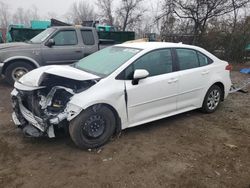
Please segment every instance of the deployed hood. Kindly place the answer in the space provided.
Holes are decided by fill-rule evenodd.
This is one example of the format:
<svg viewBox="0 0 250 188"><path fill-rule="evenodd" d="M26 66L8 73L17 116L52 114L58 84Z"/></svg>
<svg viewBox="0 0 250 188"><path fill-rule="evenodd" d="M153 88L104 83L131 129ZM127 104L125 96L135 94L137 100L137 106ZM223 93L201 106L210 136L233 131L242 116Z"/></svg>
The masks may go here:
<svg viewBox="0 0 250 188"><path fill-rule="evenodd" d="M26 74L16 82L15 87L18 83L30 87L37 87L41 86L41 84L45 82L44 79L49 76L51 78L54 74L55 79L52 81L56 82L61 80L63 80L59 78L65 78L76 81L80 81L91 80L100 79L100 77L96 75L77 69L71 66L69 66L51 65L53 66L45 66L34 70ZM52 83L55 85L58 83Z"/></svg>

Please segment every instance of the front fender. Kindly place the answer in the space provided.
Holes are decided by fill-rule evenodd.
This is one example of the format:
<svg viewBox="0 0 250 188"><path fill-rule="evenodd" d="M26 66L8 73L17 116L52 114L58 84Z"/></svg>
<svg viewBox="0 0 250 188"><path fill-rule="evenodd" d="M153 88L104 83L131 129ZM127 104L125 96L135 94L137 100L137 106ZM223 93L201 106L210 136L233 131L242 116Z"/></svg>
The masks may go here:
<svg viewBox="0 0 250 188"><path fill-rule="evenodd" d="M25 60L31 62L36 68L40 67L39 63L35 60L32 58L24 56L12 56L14 57L10 57L3 61L4 64L7 64L12 61L17 60Z"/></svg>
<svg viewBox="0 0 250 188"><path fill-rule="evenodd" d="M101 104L110 106L116 111L122 122L126 122L127 120L127 116L124 97L122 97L119 99L114 101L102 100L96 100L86 103L83 104L83 103L76 102L76 100L73 100L68 103L68 107L66 108L68 113L68 117L67 120L70 121L73 119L83 111L81 110L85 110L90 107L96 105Z"/></svg>
<svg viewBox="0 0 250 188"><path fill-rule="evenodd" d="M127 113L125 97L124 88L124 82L122 81L116 81L111 84L107 84L107 82L103 81L105 82L100 81L100 82L93 86L87 90L81 93L74 95L69 103L79 107L83 110L84 110L94 105L99 104L105 104L110 106L116 111L118 116L120 117L122 125L126 125L128 121L127 116L128 118Z"/></svg>

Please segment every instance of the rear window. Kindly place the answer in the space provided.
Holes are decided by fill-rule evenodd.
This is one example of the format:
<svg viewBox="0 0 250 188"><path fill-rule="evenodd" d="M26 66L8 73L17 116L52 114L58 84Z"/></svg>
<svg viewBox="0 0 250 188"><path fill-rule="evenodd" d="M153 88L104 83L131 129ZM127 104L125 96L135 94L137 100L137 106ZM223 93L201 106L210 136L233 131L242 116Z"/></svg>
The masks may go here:
<svg viewBox="0 0 250 188"><path fill-rule="evenodd" d="M198 57L200 64L200 66L205 66L213 62L212 61L212 60L208 58L208 57L203 54L199 52L197 52Z"/></svg>
<svg viewBox="0 0 250 188"><path fill-rule="evenodd" d="M81 33L83 41L84 44L87 45L94 45L95 43L94 36L92 30L82 30Z"/></svg>
<svg viewBox="0 0 250 188"><path fill-rule="evenodd" d="M189 49L176 49L176 51L178 58L179 62L179 66L180 70L184 70L194 68L199 67L199 62L196 51Z"/></svg>

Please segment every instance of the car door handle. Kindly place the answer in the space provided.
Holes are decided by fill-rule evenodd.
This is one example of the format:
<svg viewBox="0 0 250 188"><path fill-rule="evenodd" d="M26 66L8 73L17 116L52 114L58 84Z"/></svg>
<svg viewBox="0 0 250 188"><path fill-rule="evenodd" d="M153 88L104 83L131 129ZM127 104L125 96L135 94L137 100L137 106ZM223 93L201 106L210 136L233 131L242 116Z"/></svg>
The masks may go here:
<svg viewBox="0 0 250 188"><path fill-rule="evenodd" d="M78 53L82 53L82 50L77 50L74 52Z"/></svg>
<svg viewBox="0 0 250 188"><path fill-rule="evenodd" d="M204 71L200 74L205 75L209 74L209 73L208 69L207 71Z"/></svg>
<svg viewBox="0 0 250 188"><path fill-rule="evenodd" d="M178 78L171 78L168 82L169 84L174 83L176 83L178 80Z"/></svg>

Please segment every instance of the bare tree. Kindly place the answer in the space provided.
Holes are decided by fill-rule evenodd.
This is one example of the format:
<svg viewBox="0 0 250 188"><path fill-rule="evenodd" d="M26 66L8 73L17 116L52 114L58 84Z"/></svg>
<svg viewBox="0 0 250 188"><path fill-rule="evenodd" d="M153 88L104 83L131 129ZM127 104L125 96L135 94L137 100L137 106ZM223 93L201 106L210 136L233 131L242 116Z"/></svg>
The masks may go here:
<svg viewBox="0 0 250 188"><path fill-rule="evenodd" d="M151 18L152 22L151 20L151 25L155 27L155 31L158 33L162 32L161 31L161 28L162 26L158 19L157 19L161 10L162 5L161 4L161 0L156 0L158 1L151 2L150 7L151 5L151 10L149 14L150 14Z"/></svg>
<svg viewBox="0 0 250 188"><path fill-rule="evenodd" d="M30 8L32 9L26 9L20 8L22 7L17 8L16 12L13 14L12 19L13 23L16 24L24 24L26 26L30 26L30 21L33 20L39 20L40 18L39 14L38 13L38 8L34 5Z"/></svg>
<svg viewBox="0 0 250 188"><path fill-rule="evenodd" d="M121 27L122 31L124 31L128 28L132 29L141 19L143 14L145 11L142 7L142 4L143 0L121 0L121 3L120 8L117 9L117 16L119 20Z"/></svg>
<svg viewBox="0 0 250 188"><path fill-rule="evenodd" d="M193 42L194 44L198 42L198 39L202 37L205 31L207 24L208 21L213 18L221 16L236 10L244 6L248 3L250 2L250 0L195 0L189 0L191 1L183 0L165 0L164 13L160 16L162 17L169 13L169 3L170 5L175 8L171 11L179 18L182 19L188 19L192 20L193 24L193 29L194 37Z"/></svg>
<svg viewBox="0 0 250 188"><path fill-rule="evenodd" d="M113 0L97 0L97 3L96 4L100 11L101 11L100 16L102 17L103 21L104 22L109 25L112 26L114 25L114 18L112 13L113 11Z"/></svg>
<svg viewBox="0 0 250 188"><path fill-rule="evenodd" d="M164 8L164 15L160 16L161 17L156 17L156 20L158 23L160 19L161 23L161 36L171 35L175 32L175 28L177 25L177 27L181 25L175 23L178 21L174 15L174 10L175 6L173 2L173 0L168 0L170 1L165 1ZM164 36L163 39L165 38Z"/></svg>
<svg viewBox="0 0 250 188"><path fill-rule="evenodd" d="M53 19L58 19L58 17L57 13L49 11L48 13L47 11L47 14L46 19L50 19L55 18Z"/></svg>
<svg viewBox="0 0 250 188"><path fill-rule="evenodd" d="M19 7L13 15L13 23L16 24L23 24L27 26L30 25L30 17L28 11L24 10L23 8Z"/></svg>
<svg viewBox="0 0 250 188"><path fill-rule="evenodd" d="M7 28L10 22L10 15L9 8L8 4L5 3L0 1L0 27L3 28Z"/></svg>
<svg viewBox="0 0 250 188"><path fill-rule="evenodd" d="M27 14L29 14L30 20L39 20L40 18L40 16L38 12L39 11L37 7L34 5L33 4L31 8L27 10Z"/></svg>
<svg viewBox="0 0 250 188"><path fill-rule="evenodd" d="M68 14L67 21L72 22L75 24L82 24L83 21L88 21L95 20L96 18L96 14L94 8L90 4L85 1L82 1L78 2L74 2L70 8Z"/></svg>

